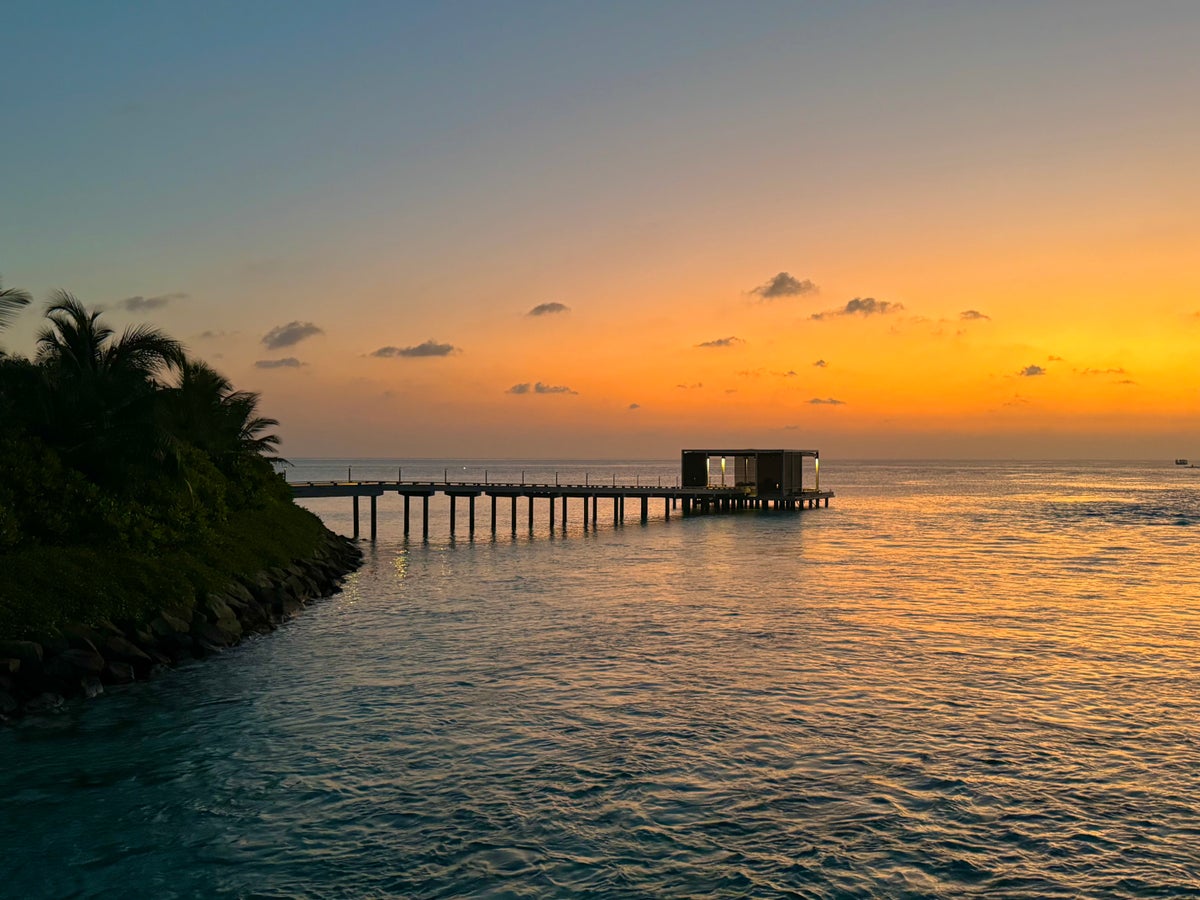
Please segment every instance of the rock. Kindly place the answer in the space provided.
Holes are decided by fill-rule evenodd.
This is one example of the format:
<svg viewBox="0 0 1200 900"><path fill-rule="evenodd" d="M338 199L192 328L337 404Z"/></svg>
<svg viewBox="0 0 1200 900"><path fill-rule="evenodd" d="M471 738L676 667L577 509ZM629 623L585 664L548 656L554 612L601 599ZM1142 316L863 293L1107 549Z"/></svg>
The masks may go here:
<svg viewBox="0 0 1200 900"><path fill-rule="evenodd" d="M228 644L236 643L243 636L243 628L241 623L235 616L231 615L217 619L213 624L219 631L228 636Z"/></svg>
<svg viewBox="0 0 1200 900"><path fill-rule="evenodd" d="M65 701L61 695L51 692L44 692L25 703L25 711L29 713L39 713L52 711L61 708Z"/></svg>
<svg viewBox="0 0 1200 900"><path fill-rule="evenodd" d="M11 675L18 673L21 667L21 660L13 658L0 658L0 676Z"/></svg>
<svg viewBox="0 0 1200 900"><path fill-rule="evenodd" d="M6 657L28 662L40 663L43 659L43 647L38 643L31 641L0 641L0 657Z"/></svg>
<svg viewBox="0 0 1200 900"><path fill-rule="evenodd" d="M186 635L189 630L189 626L187 622L165 611L159 614L150 624L151 631L160 638L169 638L175 635Z"/></svg>
<svg viewBox="0 0 1200 900"><path fill-rule="evenodd" d="M104 688L99 678L94 676L89 676L82 679L82 687L84 696L89 700L99 695L104 693Z"/></svg>
<svg viewBox="0 0 1200 900"><path fill-rule="evenodd" d="M193 631L193 635L195 639L208 646L203 648L211 653L234 642L229 635L215 624L206 621Z"/></svg>
<svg viewBox="0 0 1200 900"><path fill-rule="evenodd" d="M6 717L14 715L18 710L19 706L16 700L10 694L5 691L0 691L0 716Z"/></svg>
<svg viewBox="0 0 1200 900"><path fill-rule="evenodd" d="M45 658L62 653L71 647L67 638L60 633L55 633L50 635L44 636L41 640Z"/></svg>
<svg viewBox="0 0 1200 900"><path fill-rule="evenodd" d="M236 616L227 601L220 594L213 594L206 597L202 607L204 612L210 620L216 621L222 618L232 618Z"/></svg>
<svg viewBox="0 0 1200 900"><path fill-rule="evenodd" d="M134 667L127 662L117 661L110 661L106 664L103 676L105 681L112 684L126 684L135 681L136 677Z"/></svg>
<svg viewBox="0 0 1200 900"><path fill-rule="evenodd" d="M96 650L68 649L51 660L51 664L58 666L64 664L68 665L82 677L91 676L97 676L104 670L105 660Z"/></svg>
<svg viewBox="0 0 1200 900"><path fill-rule="evenodd" d="M67 639L70 648L96 652L101 640L101 634L96 630L87 626L75 623L68 623L62 627L61 631L63 636Z"/></svg>
<svg viewBox="0 0 1200 900"><path fill-rule="evenodd" d="M149 666L151 662L150 656L134 644L122 636L116 635L109 635L102 640L101 651L105 658L111 661L116 660L135 666Z"/></svg>

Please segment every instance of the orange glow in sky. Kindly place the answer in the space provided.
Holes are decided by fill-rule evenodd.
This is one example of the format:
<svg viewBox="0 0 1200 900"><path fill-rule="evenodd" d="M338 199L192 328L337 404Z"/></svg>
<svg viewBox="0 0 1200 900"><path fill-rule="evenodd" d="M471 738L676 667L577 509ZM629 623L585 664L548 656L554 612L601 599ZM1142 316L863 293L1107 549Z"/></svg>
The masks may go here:
<svg viewBox="0 0 1200 900"><path fill-rule="evenodd" d="M1193 113L1200 11L1190 5L1096 3L1014 8L998 4L929 9L903 4L860 10L690 5L531 8L519 30L500 11L370 7L354 18L299 10L258 33L236 18L174 19L30 16L12 42L29 49L66 39L78 69L47 79L17 59L9 69L32 74L6 119L39 140L4 143L0 171L19 172L0 224L0 271L6 284L41 292L64 286L120 323L150 318L243 386L263 392L265 412L282 420L286 455L671 457L685 444L817 447L828 457L1199 457L1200 220L1200 125ZM29 352L37 317L29 313L5 338L10 351ZM111 30L113 47L96 63L94 28ZM90 94L73 89L86 70Z"/></svg>

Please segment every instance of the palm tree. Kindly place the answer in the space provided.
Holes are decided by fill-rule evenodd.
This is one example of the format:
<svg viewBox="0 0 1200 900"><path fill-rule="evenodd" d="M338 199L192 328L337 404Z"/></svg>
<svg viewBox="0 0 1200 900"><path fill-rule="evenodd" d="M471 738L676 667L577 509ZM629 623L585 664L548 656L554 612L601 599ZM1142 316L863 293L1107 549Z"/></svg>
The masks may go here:
<svg viewBox="0 0 1200 900"><path fill-rule="evenodd" d="M4 289L0 281L0 330L6 328L12 321L20 310L31 302L31 298L28 292L17 289ZM0 356L5 355L0 349Z"/></svg>
<svg viewBox="0 0 1200 900"><path fill-rule="evenodd" d="M262 433L279 425L277 420L259 416L257 410L260 394L234 390L229 380L203 362L185 359L180 366L177 385L167 390L165 396L168 427L175 437L203 450L219 464L233 462L236 458L249 455L274 457L279 440L278 435Z"/></svg>
<svg viewBox="0 0 1200 900"><path fill-rule="evenodd" d="M51 385L43 436L62 451L71 464L101 479L129 470L131 465L163 457L162 437L155 416L156 379L165 372L183 365L183 346L160 331L146 325L130 326L119 337L100 321L101 312L89 310L68 292L55 292L45 312L49 323L38 332L36 360Z"/></svg>

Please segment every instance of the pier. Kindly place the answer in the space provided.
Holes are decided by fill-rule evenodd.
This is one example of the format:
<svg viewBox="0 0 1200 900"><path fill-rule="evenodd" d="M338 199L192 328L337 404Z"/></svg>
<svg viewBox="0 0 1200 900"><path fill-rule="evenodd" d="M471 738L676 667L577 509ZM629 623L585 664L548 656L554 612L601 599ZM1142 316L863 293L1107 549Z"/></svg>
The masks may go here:
<svg viewBox="0 0 1200 900"><path fill-rule="evenodd" d="M490 501L490 533L496 535L502 518L507 518L512 534L518 533L519 501L523 499L529 532L534 530L535 501L547 501L550 531L556 530L559 511L563 530L567 527L571 500L577 500L584 528L599 525L601 504L611 508L614 527L625 521L625 500L640 505L640 522L647 522L652 502L662 502L666 519L677 509L683 516L733 512L752 509L797 510L827 506L834 492L819 489L819 452L787 450L683 450L681 475L674 486L604 483L565 484L476 482L385 480L308 481L289 483L295 498L349 497L352 502L353 538L360 538L360 499L366 498L369 505L369 538L377 540L377 501L387 492L403 497L403 532L406 539L411 534L414 499L419 499L422 540L429 539L429 502L438 493L450 498L449 534L456 535L459 502L466 500L468 534L475 535L477 499L486 498ZM812 459L813 487L804 486L805 459Z"/></svg>

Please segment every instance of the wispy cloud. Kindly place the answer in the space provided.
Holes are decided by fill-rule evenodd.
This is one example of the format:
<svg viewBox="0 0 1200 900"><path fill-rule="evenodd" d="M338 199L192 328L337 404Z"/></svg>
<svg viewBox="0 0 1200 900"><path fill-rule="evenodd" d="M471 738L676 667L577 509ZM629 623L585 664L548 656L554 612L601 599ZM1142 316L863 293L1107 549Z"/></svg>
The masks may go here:
<svg viewBox="0 0 1200 900"><path fill-rule="evenodd" d="M815 367L822 368L828 367L828 363L823 359L819 359L811 364Z"/></svg>
<svg viewBox="0 0 1200 900"><path fill-rule="evenodd" d="M551 394L562 394L577 395L578 392L566 386L547 384L539 381L535 383L518 383L509 388L505 393L521 395L533 393L542 395Z"/></svg>
<svg viewBox="0 0 1200 900"><path fill-rule="evenodd" d="M161 295L146 297L141 295L129 297L118 302L118 307L131 312L143 312L161 308L175 301L187 299L189 295L183 292L176 292Z"/></svg>
<svg viewBox="0 0 1200 900"><path fill-rule="evenodd" d="M228 337L239 333L235 331L232 332L221 330L206 330L198 335L197 338L201 340L213 340Z"/></svg>
<svg viewBox="0 0 1200 900"><path fill-rule="evenodd" d="M1039 365L1030 365L1022 369L1018 374L1024 377L1034 377L1046 375L1046 369Z"/></svg>
<svg viewBox="0 0 1200 900"><path fill-rule="evenodd" d="M681 383L676 385L676 389L688 390L703 389L703 383L699 382L689 384Z"/></svg>
<svg viewBox="0 0 1200 900"><path fill-rule="evenodd" d="M458 348L448 343L440 343L433 340L428 340L420 344L407 347L384 346L368 354L372 357L383 358L413 358L446 357L456 352Z"/></svg>
<svg viewBox="0 0 1200 900"><path fill-rule="evenodd" d="M1064 357L1053 355L1047 357L1047 361L1052 362L1059 362L1064 361Z"/></svg>
<svg viewBox="0 0 1200 900"><path fill-rule="evenodd" d="M1095 368L1087 368L1079 370L1079 374L1085 376L1118 375L1123 375L1127 374L1126 368L1121 367L1116 368L1099 369Z"/></svg>
<svg viewBox="0 0 1200 900"><path fill-rule="evenodd" d="M270 349L278 349L294 345L309 337L324 333L322 329L310 322L293 321L273 328L262 337L261 343Z"/></svg>
<svg viewBox="0 0 1200 900"><path fill-rule="evenodd" d="M836 406L845 405L846 401L834 398L812 398L807 402L812 405L829 405Z"/></svg>
<svg viewBox="0 0 1200 900"><path fill-rule="evenodd" d="M629 410L636 410L641 408L641 404L634 402L636 403L630 403L628 407Z"/></svg>
<svg viewBox="0 0 1200 900"><path fill-rule="evenodd" d="M826 318L838 316L856 316L868 317L877 314L881 315L899 312L904 309L902 304L889 301L880 301L870 297L862 298L855 297L842 308L812 314L810 318L818 321Z"/></svg>
<svg viewBox="0 0 1200 900"><path fill-rule="evenodd" d="M560 302L555 301L538 304L526 314L530 316L540 316L564 313L569 311L570 307Z"/></svg>
<svg viewBox="0 0 1200 900"><path fill-rule="evenodd" d="M764 284L752 289L749 293L759 296L762 300L768 300L790 296L800 296L818 293L818 286L810 280L806 279L802 280L797 279L786 272L780 272Z"/></svg>
<svg viewBox="0 0 1200 900"><path fill-rule="evenodd" d="M695 346L699 348L726 348L731 347L737 344L744 343L743 339L733 336L722 338L702 342Z"/></svg>
<svg viewBox="0 0 1200 900"><path fill-rule="evenodd" d="M971 309L960 313L959 318L962 320L989 320L990 322L991 317L977 310Z"/></svg>
<svg viewBox="0 0 1200 900"><path fill-rule="evenodd" d="M286 357L288 358L259 360L254 363L255 368L264 369L297 368L307 365L294 357Z"/></svg>

